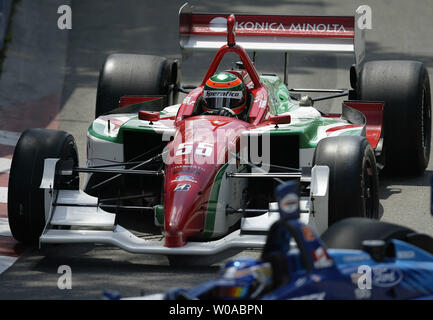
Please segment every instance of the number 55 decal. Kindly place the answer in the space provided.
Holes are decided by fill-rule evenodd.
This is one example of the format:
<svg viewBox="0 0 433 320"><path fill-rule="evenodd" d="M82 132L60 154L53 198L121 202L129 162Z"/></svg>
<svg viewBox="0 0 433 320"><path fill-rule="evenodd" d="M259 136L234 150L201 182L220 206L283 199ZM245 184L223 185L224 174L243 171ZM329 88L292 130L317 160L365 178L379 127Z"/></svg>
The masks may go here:
<svg viewBox="0 0 433 320"><path fill-rule="evenodd" d="M200 142L197 147L194 154L209 157L212 155L213 149L213 145L209 143ZM183 143L178 146L178 147L175 155L178 156L191 154L193 150L193 143Z"/></svg>

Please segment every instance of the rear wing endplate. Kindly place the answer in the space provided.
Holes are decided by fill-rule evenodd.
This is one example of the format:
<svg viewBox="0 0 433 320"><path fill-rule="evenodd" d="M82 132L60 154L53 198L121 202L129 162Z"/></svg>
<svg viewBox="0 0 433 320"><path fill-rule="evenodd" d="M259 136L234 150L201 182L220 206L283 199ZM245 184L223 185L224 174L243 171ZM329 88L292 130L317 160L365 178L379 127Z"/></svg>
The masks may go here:
<svg viewBox="0 0 433 320"><path fill-rule="evenodd" d="M364 58L365 44L364 30L357 27L355 16L306 16L272 15L258 15L236 14L236 43L248 51L293 52L316 52L345 53L354 54L356 65L360 64ZM180 46L184 55L188 55L195 51L215 51L227 43L227 20L228 14L193 13L193 6L187 3L180 8L179 15Z"/></svg>

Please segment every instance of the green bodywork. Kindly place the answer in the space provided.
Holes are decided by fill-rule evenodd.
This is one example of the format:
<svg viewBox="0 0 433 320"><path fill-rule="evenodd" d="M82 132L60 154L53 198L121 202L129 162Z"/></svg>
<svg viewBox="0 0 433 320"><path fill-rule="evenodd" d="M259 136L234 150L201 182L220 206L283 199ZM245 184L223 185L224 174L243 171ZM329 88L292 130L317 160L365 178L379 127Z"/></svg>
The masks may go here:
<svg viewBox="0 0 433 320"><path fill-rule="evenodd" d="M300 138L300 148L314 148L320 140L318 137L318 127L343 122L339 119L323 117L319 116L315 118L308 117L304 118L298 117L299 122L291 124L287 127L269 130L269 134L286 135L298 135ZM300 108L297 104L292 101L288 90L284 83L276 76L263 75L260 78L263 84L267 87L269 95L268 95L270 110L270 114L275 115L294 111ZM138 118L136 114L124 115L123 113L122 117L130 118L122 124L117 134L107 135L105 125L96 121L91 124L89 128L89 134L97 138L116 143L123 143L123 131L127 130L129 131L154 132L154 128L150 125L146 126ZM361 129L355 127L353 130L342 132L342 135L361 135ZM168 116L164 111L160 112L161 119Z"/></svg>
<svg viewBox="0 0 433 320"><path fill-rule="evenodd" d="M342 123L340 119L320 117L322 116L319 116L314 118L308 117L303 118L301 117L298 118L299 122L290 124L289 128L283 128L273 129L268 132L272 135L298 135L300 148L315 148L320 139L318 136L318 129L321 127L333 124ZM268 89L268 96L270 108L270 114L275 115L294 111L301 108L290 99L290 94L284 83L276 76L261 76L261 80ZM343 132L342 135L361 135L361 129L356 128L352 130Z"/></svg>

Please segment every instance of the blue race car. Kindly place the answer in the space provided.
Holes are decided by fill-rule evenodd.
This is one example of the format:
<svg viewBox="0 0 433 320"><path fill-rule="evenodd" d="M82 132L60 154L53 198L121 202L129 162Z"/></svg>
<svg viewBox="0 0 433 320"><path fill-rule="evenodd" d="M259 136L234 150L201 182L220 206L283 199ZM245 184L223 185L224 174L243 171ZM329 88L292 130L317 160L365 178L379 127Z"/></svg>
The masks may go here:
<svg viewBox="0 0 433 320"><path fill-rule="evenodd" d="M433 299L433 238L398 225L362 218L348 218L333 225L319 238L311 228L298 220L299 212L297 185L289 182L280 186L274 191L279 204L280 218L271 228L260 259L244 258L228 262L222 268L218 277L191 289L173 289L158 297L167 300L196 299L202 300L211 299L233 300L258 299L271 300L304 299Z"/></svg>

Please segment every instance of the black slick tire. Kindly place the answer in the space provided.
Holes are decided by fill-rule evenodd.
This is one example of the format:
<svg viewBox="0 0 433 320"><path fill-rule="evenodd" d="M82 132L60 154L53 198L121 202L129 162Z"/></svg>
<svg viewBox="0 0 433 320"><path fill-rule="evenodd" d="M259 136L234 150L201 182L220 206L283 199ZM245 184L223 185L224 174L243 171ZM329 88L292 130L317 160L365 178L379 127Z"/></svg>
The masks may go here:
<svg viewBox="0 0 433 320"><path fill-rule="evenodd" d="M29 129L22 134L16 146L11 165L8 189L8 218L11 231L14 238L19 241L25 243L33 244L37 243L45 225L45 207L44 190L39 189L43 173L45 158L59 158L63 160L72 160L74 165L78 166L78 155L76 145L73 137L69 134L63 131L50 130L46 129ZM78 189L79 185L78 175L75 175L60 179L55 187L67 189Z"/></svg>

